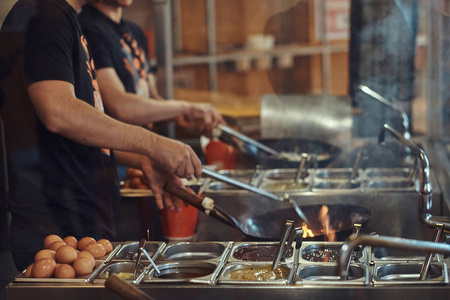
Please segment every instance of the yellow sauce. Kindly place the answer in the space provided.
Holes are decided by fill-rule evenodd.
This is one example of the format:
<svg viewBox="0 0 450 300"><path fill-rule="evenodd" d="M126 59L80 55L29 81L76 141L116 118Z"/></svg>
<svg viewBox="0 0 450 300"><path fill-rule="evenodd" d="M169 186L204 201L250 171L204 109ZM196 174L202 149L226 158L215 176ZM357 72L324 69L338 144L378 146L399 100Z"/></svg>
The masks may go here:
<svg viewBox="0 0 450 300"><path fill-rule="evenodd" d="M287 268L282 267L278 267L272 271L270 265L266 267L251 267L234 270L230 272L229 276L231 280L250 281L266 281L278 279L286 279L289 272Z"/></svg>

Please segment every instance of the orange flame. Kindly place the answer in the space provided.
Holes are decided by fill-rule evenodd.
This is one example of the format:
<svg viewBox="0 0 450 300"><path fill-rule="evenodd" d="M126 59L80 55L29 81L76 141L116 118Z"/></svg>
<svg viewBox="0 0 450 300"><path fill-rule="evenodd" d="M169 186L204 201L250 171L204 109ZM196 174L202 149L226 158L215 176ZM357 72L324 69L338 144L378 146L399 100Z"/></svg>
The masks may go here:
<svg viewBox="0 0 450 300"><path fill-rule="evenodd" d="M326 240L331 241L335 241L336 239L336 232L332 227L331 229L330 224L328 212L329 210L328 206L324 205L323 205L319 211L318 216L318 218L321 224L324 231L325 239Z"/></svg>
<svg viewBox="0 0 450 300"><path fill-rule="evenodd" d="M303 233L303 238L312 237L314 237L314 234L311 229L309 229L306 223L303 223L302 227Z"/></svg>

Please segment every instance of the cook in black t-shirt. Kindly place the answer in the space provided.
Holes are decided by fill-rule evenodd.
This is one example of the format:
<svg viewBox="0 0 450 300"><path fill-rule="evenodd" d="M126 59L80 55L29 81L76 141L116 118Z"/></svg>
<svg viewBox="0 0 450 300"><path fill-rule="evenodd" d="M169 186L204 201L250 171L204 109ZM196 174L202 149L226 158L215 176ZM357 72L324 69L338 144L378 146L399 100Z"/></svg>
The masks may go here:
<svg viewBox="0 0 450 300"><path fill-rule="evenodd" d="M147 39L143 31L135 24L124 19L117 23L90 5L83 7L82 11L79 15L79 19L84 33L90 44L90 47L98 69L109 68L114 68L117 74L124 86L126 91L144 97L150 97L149 88L148 75L150 71L150 61L148 52Z"/></svg>
<svg viewBox="0 0 450 300"><path fill-rule="evenodd" d="M66 81L72 84L77 98L103 111L101 96L97 89L94 65L77 19L77 12L65 0L19 0L5 20L1 30L0 54L2 59L1 80L1 91L5 99L2 111L5 127L5 138L7 147L10 191L8 204L12 217L10 240L14 258L18 268L23 269L32 261L35 254L42 246L43 239L47 234L72 235L77 237L90 236L96 239L103 238L112 238L114 234L114 213L119 203L119 191L114 159L113 151L83 145L49 131L36 116L35 110L26 91L28 86L33 83L48 80Z"/></svg>

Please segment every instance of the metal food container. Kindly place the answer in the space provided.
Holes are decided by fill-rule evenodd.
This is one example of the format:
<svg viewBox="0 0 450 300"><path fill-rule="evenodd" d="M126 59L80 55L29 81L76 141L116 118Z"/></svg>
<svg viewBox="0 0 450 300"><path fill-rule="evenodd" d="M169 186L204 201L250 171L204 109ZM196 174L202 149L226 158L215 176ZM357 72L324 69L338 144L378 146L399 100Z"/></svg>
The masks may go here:
<svg viewBox="0 0 450 300"><path fill-rule="evenodd" d="M338 274L338 268L336 264L326 264L322 263L310 264L306 264L300 263L298 269L295 284L298 285L316 285L339 286L356 285L361 286L365 286L369 284L369 274L368 267L363 264L351 264L349 267L349 275L347 280L342 280Z"/></svg>
<svg viewBox="0 0 450 300"><path fill-rule="evenodd" d="M151 268L149 272L146 273L141 282L142 283L189 283L210 284L214 283L223 265L223 262L215 261L210 261L206 262L200 261L189 261L191 262L183 261L184 262L171 262L161 263L157 265L160 271L159 275L154 268Z"/></svg>
<svg viewBox="0 0 450 300"><path fill-rule="evenodd" d="M278 269L284 271L282 276L279 278L274 278L274 274L280 274L280 272L271 273L271 263L230 263L226 264L217 280L217 283L222 284L234 284L239 285L243 284L258 285L286 285L289 274L291 270L292 264L280 263ZM245 276L240 276L243 274L238 272L245 272ZM237 278L243 278L241 279L235 279Z"/></svg>
<svg viewBox="0 0 450 300"><path fill-rule="evenodd" d="M124 261L135 260L137 255L137 251L139 246L139 242L132 241L128 241L123 244L119 251L116 252L111 258L112 261ZM166 242L157 241L159 242L153 241L146 241L144 248L153 260L159 255L163 248ZM141 261L149 261L143 252L141 256Z"/></svg>
<svg viewBox="0 0 450 300"><path fill-rule="evenodd" d="M300 250L300 263L336 263L339 258L340 254L340 250L344 242L324 242L320 243L314 242L303 242L302 246ZM366 252L366 248L353 252L351 260L356 263L365 263L367 255Z"/></svg>
<svg viewBox="0 0 450 300"><path fill-rule="evenodd" d="M136 266L136 261L114 261L116 262L111 262L104 267L94 278L93 283L104 282L111 274L115 274L121 278L126 281L133 281L138 279L145 270L147 270L149 264L148 260L147 262L140 263ZM134 275L136 269L136 277Z"/></svg>
<svg viewBox="0 0 450 300"><path fill-rule="evenodd" d="M243 262L248 263L255 262L259 263L264 262L273 261L276 255L279 243L280 242L236 242L233 247L228 258L228 262ZM287 253L285 260L285 262L289 262L289 263L293 261L293 245Z"/></svg>
<svg viewBox="0 0 450 300"><path fill-rule="evenodd" d="M415 188L415 183L404 180L400 181L384 180L375 180L367 182L366 187L369 189L382 189L387 190L385 189L394 190L414 190Z"/></svg>
<svg viewBox="0 0 450 300"><path fill-rule="evenodd" d="M375 286L386 285L443 285L448 284L448 271L445 263L431 263L428 270L427 277L423 280L419 280L419 275L422 267L422 263L416 262L390 262L388 263L376 263L373 270L373 283Z"/></svg>
<svg viewBox="0 0 450 300"><path fill-rule="evenodd" d="M326 180L346 180L348 181L352 173L352 169L348 168L343 169L337 168L335 169L321 169L316 171L315 174L315 179ZM359 179L361 175L359 170L358 170L355 175L355 179Z"/></svg>
<svg viewBox="0 0 450 300"><path fill-rule="evenodd" d="M225 260L227 256L232 244L231 242L170 242L164 249L158 257L158 261L181 261L204 260L211 261L209 260L220 261Z"/></svg>
<svg viewBox="0 0 450 300"><path fill-rule="evenodd" d="M92 273L83 276L72 278L30 278L25 276L25 270L19 273L13 280L14 282L29 283L86 283L91 281L103 268L105 264L104 261L97 261L95 262L95 266Z"/></svg>
<svg viewBox="0 0 450 300"><path fill-rule="evenodd" d="M365 173L365 175L368 180L381 179L388 180L386 179L393 180L391 179L401 180L405 180L409 177L410 171L409 169L405 168L368 168Z"/></svg>
<svg viewBox="0 0 450 300"><path fill-rule="evenodd" d="M351 181L349 184L348 180L342 180L338 181L336 180L334 181L330 180L328 181L323 181L315 183L313 187L313 191L318 190L346 190L353 189L355 190L360 188L361 186L361 182Z"/></svg>
<svg viewBox="0 0 450 300"><path fill-rule="evenodd" d="M220 174L228 177L245 183L252 184L257 184L261 178L264 171L248 169L241 170L238 169L234 170L221 170L217 172Z"/></svg>
<svg viewBox="0 0 450 300"><path fill-rule="evenodd" d="M380 247L372 247L371 252L371 261L377 262L378 261L382 262L391 261L401 261L406 262L413 261L417 261L424 262L426 254L411 255L411 251L404 251L395 249ZM432 256L431 261L437 262L437 256Z"/></svg>
<svg viewBox="0 0 450 300"><path fill-rule="evenodd" d="M264 178L264 181L270 182L275 181L275 182L280 181L292 181L296 179L297 174L297 170L295 169L273 169L275 170L270 170L266 171ZM304 170L301 175L300 178L305 179L305 180L311 176L310 172L306 170Z"/></svg>

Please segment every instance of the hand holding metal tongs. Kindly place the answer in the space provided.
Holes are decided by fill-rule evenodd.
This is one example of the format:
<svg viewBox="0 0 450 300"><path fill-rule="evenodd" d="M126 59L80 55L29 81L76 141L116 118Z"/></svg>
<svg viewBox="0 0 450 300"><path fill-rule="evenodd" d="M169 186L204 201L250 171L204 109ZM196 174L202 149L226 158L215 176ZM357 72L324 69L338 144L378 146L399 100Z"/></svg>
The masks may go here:
<svg viewBox="0 0 450 300"><path fill-rule="evenodd" d="M159 269L155 263L146 250L145 247L146 240L145 239L141 239L139 243L139 245L136 251L137 251L137 255L135 267L134 272L134 278L136 278L137 274L138 267L140 263L140 261L142 254L144 254L150 262L154 268L157 273L160 274L160 270ZM132 257L133 258L134 254Z"/></svg>

